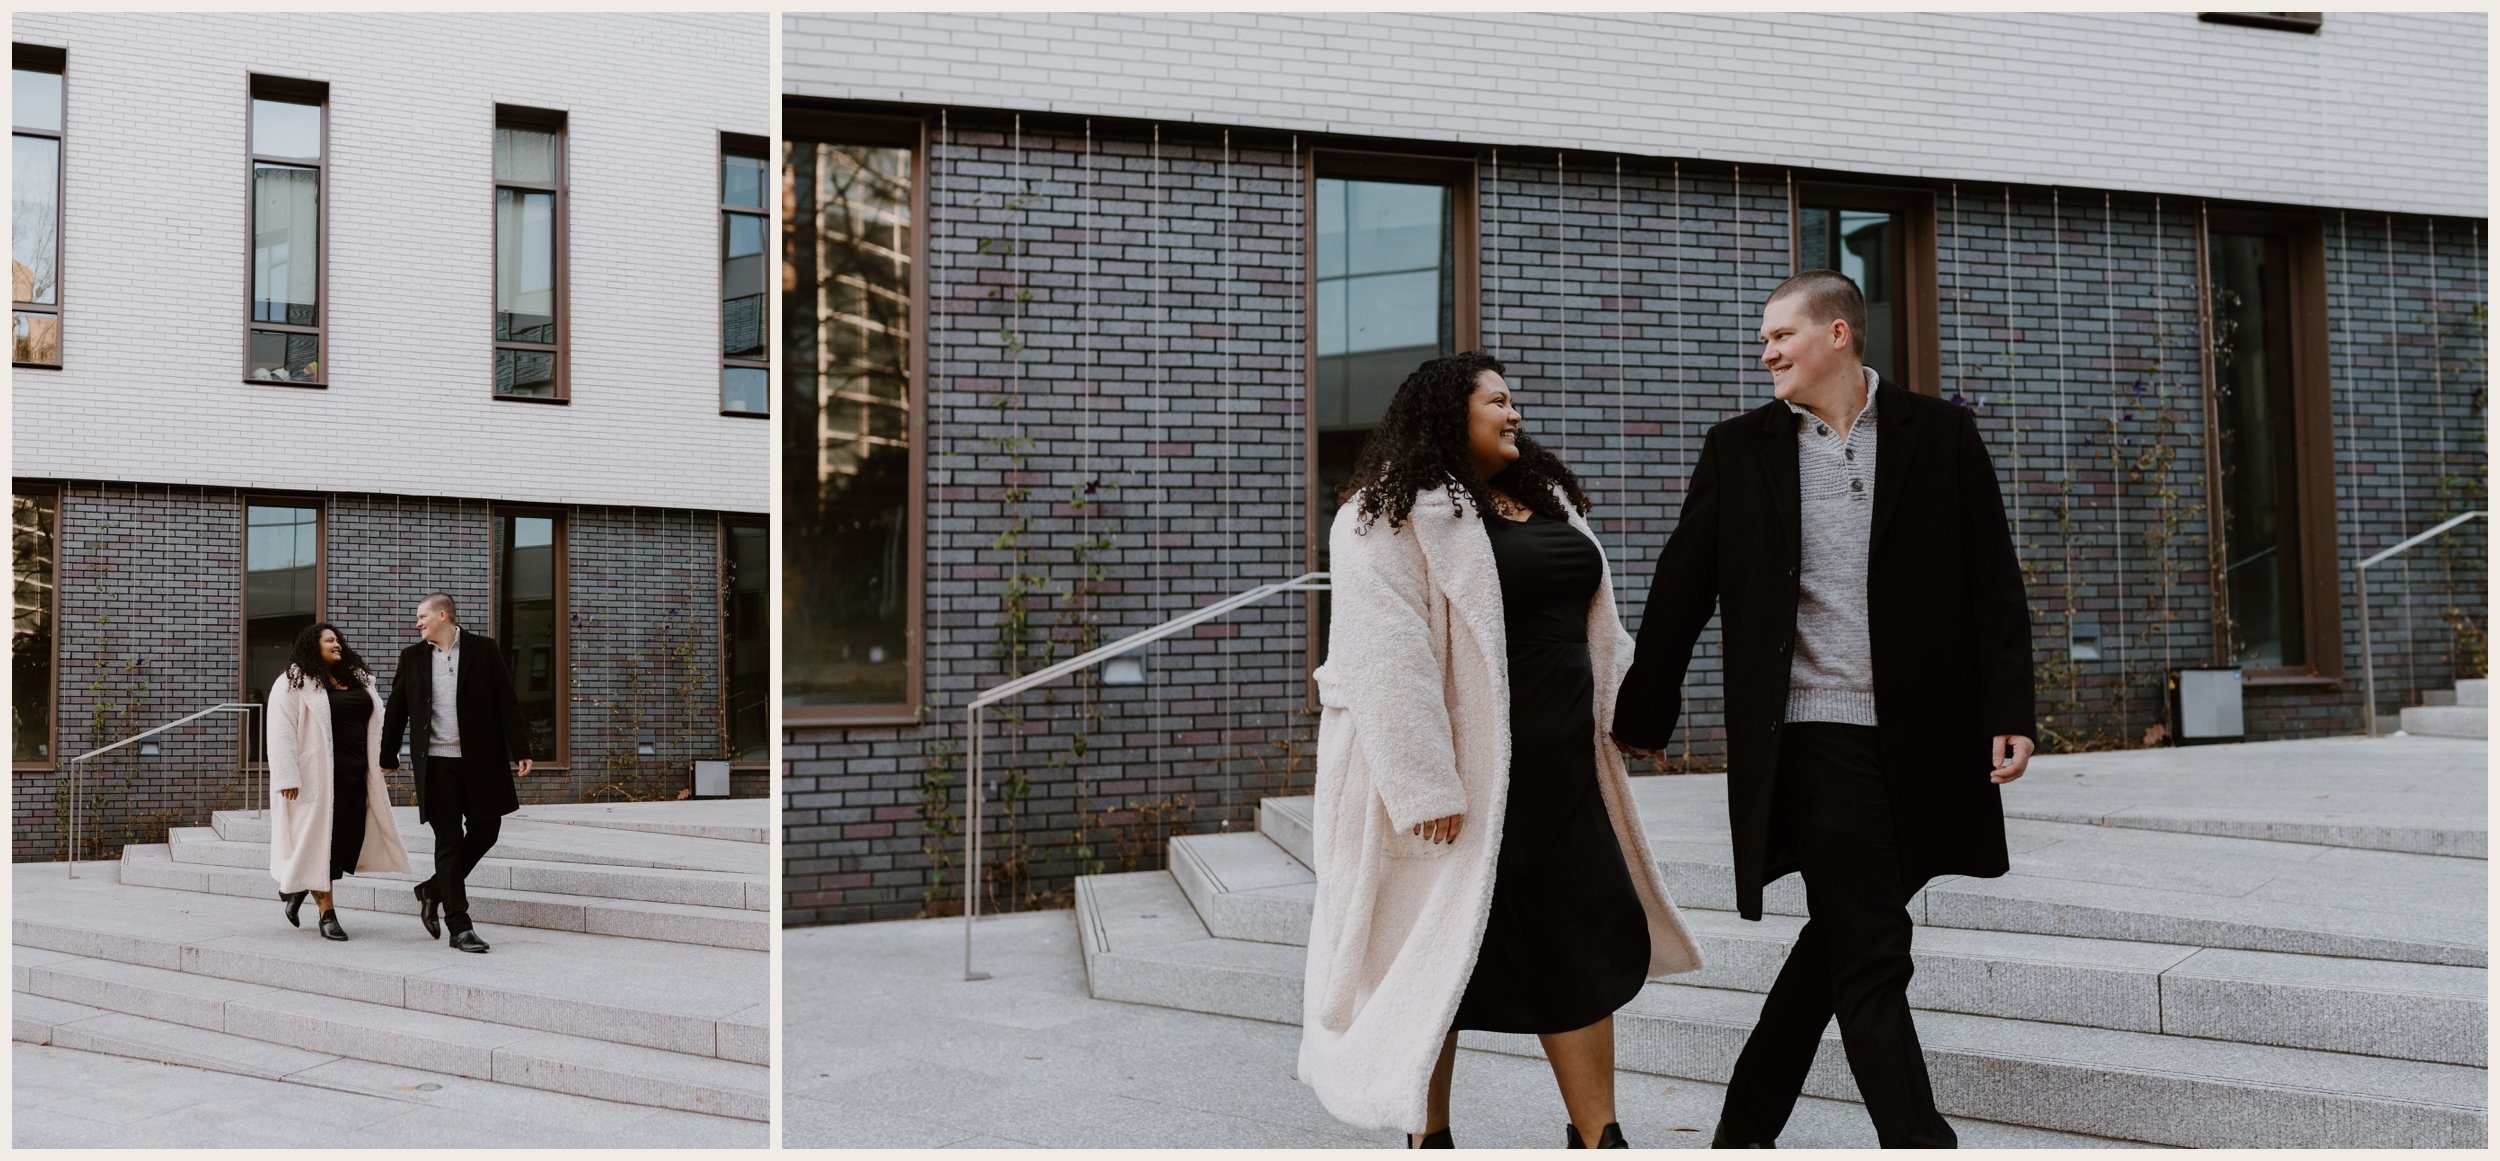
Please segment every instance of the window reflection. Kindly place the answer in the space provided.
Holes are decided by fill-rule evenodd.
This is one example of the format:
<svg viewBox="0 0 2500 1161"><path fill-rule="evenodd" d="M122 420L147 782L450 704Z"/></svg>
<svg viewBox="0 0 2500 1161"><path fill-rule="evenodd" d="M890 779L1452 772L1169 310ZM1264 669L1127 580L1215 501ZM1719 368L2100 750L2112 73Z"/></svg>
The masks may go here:
<svg viewBox="0 0 2500 1161"><path fill-rule="evenodd" d="M2223 473L2225 567L2230 615L2240 663L2255 668L2305 665L2298 566L2301 559L2298 531L2287 242L2282 236L2216 232L2211 235L2209 252L2216 369L2221 388L2217 411Z"/></svg>
<svg viewBox="0 0 2500 1161"><path fill-rule="evenodd" d="M494 522L497 547L495 628L525 725L527 756L534 761L556 761L559 757L559 703L564 695L564 661L559 651L560 518L552 515L497 515Z"/></svg>
<svg viewBox="0 0 2500 1161"><path fill-rule="evenodd" d="M264 705L271 686L287 669L297 634L320 618L320 510L315 507L250 502L246 510L244 601L245 700ZM259 729L248 731L256 761L261 742Z"/></svg>
<svg viewBox="0 0 2500 1161"><path fill-rule="evenodd" d="M1862 361L1893 382L1907 385L1909 381L1901 356L1907 346L1904 273L1901 260L1902 228L1896 214L1888 211L1808 206L1800 208L1798 270L1835 269L1856 281L1866 299L1868 317Z"/></svg>
<svg viewBox="0 0 2500 1161"><path fill-rule="evenodd" d="M784 295L783 699L785 706L886 705L906 700L910 586L909 529L911 276L909 245L916 160L912 149L815 140L785 142L783 279Z"/></svg>
<svg viewBox="0 0 2500 1161"><path fill-rule="evenodd" d="M727 656L725 660L730 756L739 761L763 761L768 757L769 735L768 725L770 632L768 594L770 575L768 531L762 523L732 523L724 526L727 598L726 625Z"/></svg>
<svg viewBox="0 0 2500 1161"><path fill-rule="evenodd" d="M55 526L58 501L53 493L13 493L14 612L12 646L12 731L13 761L41 763L53 760L53 641L55 578Z"/></svg>

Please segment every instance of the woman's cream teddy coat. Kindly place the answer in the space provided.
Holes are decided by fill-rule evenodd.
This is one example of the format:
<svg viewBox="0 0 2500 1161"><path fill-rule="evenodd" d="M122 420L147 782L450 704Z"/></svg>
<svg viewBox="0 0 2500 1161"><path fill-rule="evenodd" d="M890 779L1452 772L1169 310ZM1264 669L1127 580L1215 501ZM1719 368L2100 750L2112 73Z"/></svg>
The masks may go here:
<svg viewBox="0 0 2500 1161"><path fill-rule="evenodd" d="M272 686L265 710L271 813L271 871L281 892L331 890L330 863L335 795L331 712L327 692L319 678L305 679L299 689L283 674ZM384 707L369 675L361 680L363 694L373 702L363 743L366 772L366 813L358 823L366 832L355 872L411 871L409 856L397 832L380 758ZM279 793L290 788L299 792L291 801Z"/></svg>
<svg viewBox="0 0 2500 1161"><path fill-rule="evenodd" d="M1501 589L1489 534L1480 515L1463 511L1445 490L1419 493L1410 521L1393 530L1383 517L1358 532L1359 503L1342 505L1331 532L1333 607L1327 664L1315 673L1321 702L1313 844L1317 889L1307 956L1298 1075L1338 1119L1367 1128L1424 1131L1429 1078L1474 966L1489 912L1510 768L1509 698ZM1700 957L1659 877L1632 800L1625 762L1599 728L1596 763L1602 797L1648 919L1652 977L1697 970ZM1633 644L1618 619L1608 569L1588 610L1588 633L1595 687L1594 722L1608 723ZM1456 842L1438 846L1407 833L1415 824L1453 814L1466 816ZM1571 525L1597 540L1575 511Z"/></svg>

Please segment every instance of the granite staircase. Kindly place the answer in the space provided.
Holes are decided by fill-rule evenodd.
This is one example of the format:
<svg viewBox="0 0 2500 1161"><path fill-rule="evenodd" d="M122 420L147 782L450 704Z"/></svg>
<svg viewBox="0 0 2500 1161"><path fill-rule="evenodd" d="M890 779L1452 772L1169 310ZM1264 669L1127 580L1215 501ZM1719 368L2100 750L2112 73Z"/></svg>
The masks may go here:
<svg viewBox="0 0 2500 1161"><path fill-rule="evenodd" d="M2402 732L2412 736L2488 739L2488 708L2487 679L2459 680L2451 690L2426 692L2424 705L2403 708L2397 715Z"/></svg>
<svg viewBox="0 0 2500 1161"><path fill-rule="evenodd" d="M245 812L216 812L209 827L175 828L166 843L128 846L118 863L83 863L75 880L58 864L19 866L13 882L13 1036L17 1040L320 1086L341 1060L393 1067L402 1089L461 1078L583 1098L761 1124L769 1118L770 838L763 801L531 807L506 819L500 843L470 878L471 914L493 951L461 955L421 929L411 883L431 873L432 836L406 807L396 813L415 873L354 875L338 883L334 901L350 941L321 940L308 900L302 929L287 926L270 877L267 821Z"/></svg>
<svg viewBox="0 0 2500 1161"><path fill-rule="evenodd" d="M2140 811L2082 821L2009 819L2016 873L1998 880L1937 879L1914 901L1916 974L1911 993L1940 1109L1948 1115L2155 1144L2203 1147L2481 1147L2486 1139L2486 991L2482 836L2327 822L2296 830L2305 843L2245 837L2249 827ZM1100 998L1297 1024L1312 897L1310 798L1266 799L1253 832L1186 836L1170 842L1168 870L1081 878L1076 908L1091 992ZM1704 970L1654 983L1616 1017L1619 1066L1630 1071L1723 1084L1802 920L1804 895L1793 877L1772 885L1761 923L1735 916L1722 776L1637 778L1636 791L1662 872L1704 954ZM1807 1084L1807 1095L1856 1100L1834 1028ZM1538 1055L1533 1037L1464 1033L1466 1047ZM2057 760L2044 760L2031 777L2058 780ZM2074 812L2049 795L2049 816Z"/></svg>

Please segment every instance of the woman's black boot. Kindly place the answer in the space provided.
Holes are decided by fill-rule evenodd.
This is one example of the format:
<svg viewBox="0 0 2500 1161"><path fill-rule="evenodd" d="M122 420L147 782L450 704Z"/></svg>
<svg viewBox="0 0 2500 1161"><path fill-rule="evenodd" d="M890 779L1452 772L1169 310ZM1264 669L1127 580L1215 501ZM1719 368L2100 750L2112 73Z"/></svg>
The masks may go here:
<svg viewBox="0 0 2500 1161"><path fill-rule="evenodd" d="M1455 1149L1449 1128L1445 1128L1422 1135L1420 1141L1410 1137L1409 1148L1432 1149Z"/></svg>
<svg viewBox="0 0 2500 1161"><path fill-rule="evenodd" d="M319 928L323 938L335 941L345 941L349 938L337 920L334 910L325 910L320 913Z"/></svg>
<svg viewBox="0 0 2500 1161"><path fill-rule="evenodd" d="M1611 1122L1605 1126L1595 1147L1599 1149L1629 1149L1617 1123ZM1566 1123L1566 1147L1572 1149L1590 1148L1582 1141L1575 1124Z"/></svg>
<svg viewBox="0 0 2500 1161"><path fill-rule="evenodd" d="M307 890L289 893L281 892L278 897L285 903L285 915L290 925L301 927L299 914L300 908L308 894Z"/></svg>

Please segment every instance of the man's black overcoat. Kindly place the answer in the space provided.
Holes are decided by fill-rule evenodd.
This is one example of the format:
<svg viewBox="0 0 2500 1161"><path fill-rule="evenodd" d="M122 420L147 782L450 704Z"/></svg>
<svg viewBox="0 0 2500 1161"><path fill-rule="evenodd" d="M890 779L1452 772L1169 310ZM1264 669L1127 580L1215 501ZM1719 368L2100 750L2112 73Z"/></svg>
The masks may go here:
<svg viewBox="0 0 2500 1161"><path fill-rule="evenodd" d="M491 638L462 630L460 666L455 697L463 764L471 776L463 788L471 817L505 816L518 810L517 789L508 764L527 753L526 728L499 647ZM385 769L396 769L403 729L413 727L408 743L421 822L431 822L431 803L426 793L431 737L433 646L423 640L402 650L386 706L382 759Z"/></svg>
<svg viewBox="0 0 2500 1161"><path fill-rule="evenodd" d="M1995 474L1970 414L1952 403L1913 394L1887 381L1877 387L1875 492L1866 591L1883 766L1909 889L1937 875L1998 876L2009 868L1998 787L1989 780L1994 735L2036 737L2028 610ZM1659 559L1613 725L1615 737L1640 748L1663 748L1673 735L1692 648L1717 606L1722 616L1730 810L1739 910L1748 919L1760 918L1763 885L1795 869L1793 857L1771 850L1771 806L1797 626L1800 554L1798 416L1776 401L1710 429L1677 525Z"/></svg>

